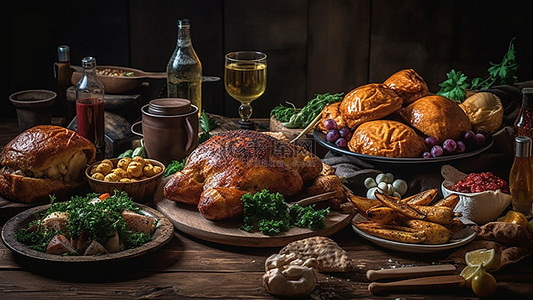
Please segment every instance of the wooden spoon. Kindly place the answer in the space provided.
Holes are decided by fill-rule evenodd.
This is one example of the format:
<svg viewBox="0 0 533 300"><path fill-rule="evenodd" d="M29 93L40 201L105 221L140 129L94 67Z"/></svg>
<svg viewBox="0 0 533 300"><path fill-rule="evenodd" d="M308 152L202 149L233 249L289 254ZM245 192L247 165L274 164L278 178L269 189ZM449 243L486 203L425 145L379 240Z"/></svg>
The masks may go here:
<svg viewBox="0 0 533 300"><path fill-rule="evenodd" d="M371 282L368 287L369 291L373 294L377 294L392 291L414 291L432 289L446 289L463 287L465 284L465 279L459 275L443 275L439 276L433 276L410 279L383 283L379 282Z"/></svg>

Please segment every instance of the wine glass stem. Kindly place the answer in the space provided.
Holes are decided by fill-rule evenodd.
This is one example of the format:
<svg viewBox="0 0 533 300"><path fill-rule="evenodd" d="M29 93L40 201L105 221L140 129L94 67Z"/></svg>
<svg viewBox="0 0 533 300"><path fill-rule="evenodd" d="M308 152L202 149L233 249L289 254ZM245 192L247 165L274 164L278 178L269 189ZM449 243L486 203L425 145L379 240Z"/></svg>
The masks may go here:
<svg viewBox="0 0 533 300"><path fill-rule="evenodd" d="M239 114L243 122L248 122L252 114L252 106L249 104L241 104L239 108Z"/></svg>

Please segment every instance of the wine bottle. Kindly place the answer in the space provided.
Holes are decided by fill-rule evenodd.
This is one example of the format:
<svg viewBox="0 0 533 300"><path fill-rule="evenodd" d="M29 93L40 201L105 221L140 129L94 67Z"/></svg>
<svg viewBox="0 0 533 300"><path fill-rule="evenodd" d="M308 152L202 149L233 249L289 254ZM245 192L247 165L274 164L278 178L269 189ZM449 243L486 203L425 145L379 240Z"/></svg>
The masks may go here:
<svg viewBox="0 0 533 300"><path fill-rule="evenodd" d="M200 115L202 111L202 97L201 93L202 75L202 65L197 55L194 50L191 39L189 19L178 20L178 34L176 47L173 54L168 63L167 68L167 96L170 98L182 98L190 100L192 104L198 108L198 114Z"/></svg>

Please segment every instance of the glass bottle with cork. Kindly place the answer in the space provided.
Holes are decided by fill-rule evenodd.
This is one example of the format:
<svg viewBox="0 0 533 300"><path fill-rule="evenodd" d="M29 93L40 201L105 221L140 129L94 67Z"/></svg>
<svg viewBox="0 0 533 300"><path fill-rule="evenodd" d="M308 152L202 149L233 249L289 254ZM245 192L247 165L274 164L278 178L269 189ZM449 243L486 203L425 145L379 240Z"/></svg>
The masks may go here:
<svg viewBox="0 0 533 300"><path fill-rule="evenodd" d="M533 139L533 88L522 88L522 102L520 110L514 124L514 130L515 136L526 136Z"/></svg>
<svg viewBox="0 0 533 300"><path fill-rule="evenodd" d="M532 150L532 139L525 136L519 136L515 138L515 156L509 177L509 183L513 210L523 213L526 217L530 217L532 215L533 195L533 159L531 154Z"/></svg>
<svg viewBox="0 0 533 300"><path fill-rule="evenodd" d="M86 57L82 59L82 65L84 72L76 88L76 105L77 127L77 132L84 137L93 142L96 148L96 160L104 159L105 153L105 143L104 139L105 131L104 108L104 87L97 77L96 70L96 59L92 57Z"/></svg>
<svg viewBox="0 0 533 300"><path fill-rule="evenodd" d="M190 30L190 24L188 19L178 20L178 34L176 47L167 65L167 96L170 98L182 98L190 100L192 104L198 107L198 113L200 116L202 109L202 97L201 93L202 77L202 65L192 45Z"/></svg>

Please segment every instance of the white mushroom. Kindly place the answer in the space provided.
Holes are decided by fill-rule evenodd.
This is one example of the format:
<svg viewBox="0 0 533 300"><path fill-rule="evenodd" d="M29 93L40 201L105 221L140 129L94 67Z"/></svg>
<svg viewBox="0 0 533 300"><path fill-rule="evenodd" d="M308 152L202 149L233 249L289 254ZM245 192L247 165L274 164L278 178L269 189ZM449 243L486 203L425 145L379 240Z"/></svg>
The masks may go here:
<svg viewBox="0 0 533 300"><path fill-rule="evenodd" d="M317 282L317 273L315 269L304 266L294 265L290 265L283 270L276 268L267 271L263 276L263 284L267 292L273 295L285 297L303 297L310 294L315 289Z"/></svg>

